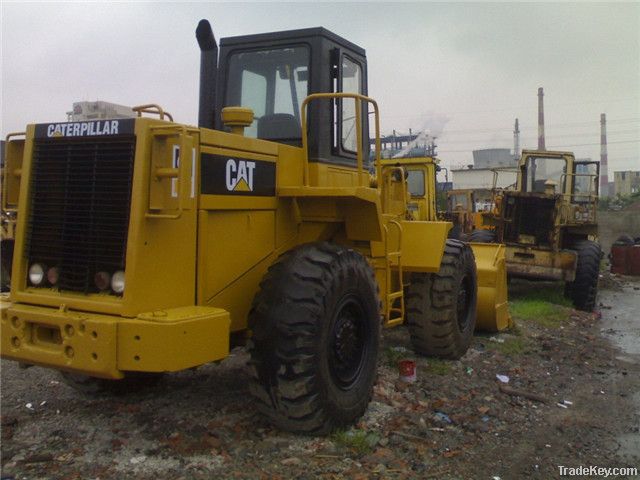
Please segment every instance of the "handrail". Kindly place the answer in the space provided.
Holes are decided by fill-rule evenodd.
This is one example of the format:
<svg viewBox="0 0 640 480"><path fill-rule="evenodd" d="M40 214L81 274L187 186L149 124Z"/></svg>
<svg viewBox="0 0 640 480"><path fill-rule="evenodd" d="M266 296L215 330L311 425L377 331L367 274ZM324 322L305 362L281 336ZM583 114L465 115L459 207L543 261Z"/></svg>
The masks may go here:
<svg viewBox="0 0 640 480"><path fill-rule="evenodd" d="M157 114L162 121L166 115L170 121L174 121L172 116L169 112L165 112L162 107L156 104L145 104L141 105L132 107L133 111L137 112L138 117L142 117L142 113Z"/></svg>
<svg viewBox="0 0 640 480"><path fill-rule="evenodd" d="M16 208L10 208L8 205L8 195L6 189L8 182L8 178L10 174L19 177L21 176L21 169L17 169L11 173L4 158L4 168L2 182L2 191L0 203L1 209L6 212L10 212L14 213L19 210ZM6 135L6 144L8 145L10 141L10 138L18 136L26 136L26 132L12 132ZM8 150L8 147L5 151L5 157Z"/></svg>
<svg viewBox="0 0 640 480"><path fill-rule="evenodd" d="M180 150L181 160L178 168L157 167L152 173L157 178L176 178L177 182L177 197L178 207L175 214L169 214L151 213L148 207L145 213L145 218L169 219L179 219L183 214L182 184L184 180L180 174L180 169L184 169L186 154L187 156L187 133L190 129L183 125L176 125L171 127L151 128L152 136L180 136ZM169 130L170 133L156 133L152 130ZM149 160L152 160L152 155Z"/></svg>
<svg viewBox="0 0 640 480"><path fill-rule="evenodd" d="M362 186L363 163L361 117L361 102L371 103L374 107L375 119L375 152L376 176L380 179L381 171L380 153L381 149L379 118L379 109L376 101L369 97L355 93L337 92L339 93L317 93L307 96L302 103L301 108L302 145L303 153L303 186L309 186L309 166L308 149L307 126L307 106L312 100L323 99L352 98L356 101L356 126L357 156L358 186Z"/></svg>
<svg viewBox="0 0 640 480"><path fill-rule="evenodd" d="M598 197L598 193L591 190L591 181L589 191L590 192L581 193L577 193L573 192L565 193L563 191L563 195L571 197L587 197L588 199L592 197ZM582 173L563 173L560 178L561 179L561 183L566 182L566 176L577 177L593 177L592 180L598 178L598 174ZM572 182L572 191L575 186L574 182Z"/></svg>

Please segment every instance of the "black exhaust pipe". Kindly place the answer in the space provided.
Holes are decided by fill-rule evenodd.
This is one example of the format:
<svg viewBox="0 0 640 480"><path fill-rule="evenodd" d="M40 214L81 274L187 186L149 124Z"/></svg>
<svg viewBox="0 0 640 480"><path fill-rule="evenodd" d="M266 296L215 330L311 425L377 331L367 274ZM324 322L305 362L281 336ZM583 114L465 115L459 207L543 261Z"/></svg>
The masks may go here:
<svg viewBox="0 0 640 480"><path fill-rule="evenodd" d="M196 31L196 36L201 52L200 75L198 127L214 128L215 118L216 83L217 71L218 47L209 22L204 19L199 22Z"/></svg>

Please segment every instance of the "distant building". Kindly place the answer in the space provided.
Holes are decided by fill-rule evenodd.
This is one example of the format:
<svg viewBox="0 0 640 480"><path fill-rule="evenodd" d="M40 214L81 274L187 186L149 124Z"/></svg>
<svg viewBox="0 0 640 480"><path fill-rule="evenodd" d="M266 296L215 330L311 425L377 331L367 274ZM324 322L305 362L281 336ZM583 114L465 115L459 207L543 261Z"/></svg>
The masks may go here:
<svg viewBox="0 0 640 480"><path fill-rule="evenodd" d="M104 119L131 118L138 116L130 107L103 101L83 101L81 102L74 102L72 111L67 112L68 121L80 121Z"/></svg>
<svg viewBox="0 0 640 480"><path fill-rule="evenodd" d="M614 172L614 178L615 194L624 196L636 193L640 193L640 171L621 171L617 172Z"/></svg>
<svg viewBox="0 0 640 480"><path fill-rule="evenodd" d="M489 149L473 150L473 160L475 169L485 169L499 167L513 167L517 166L518 159L514 157L510 150L506 148L493 148Z"/></svg>
<svg viewBox="0 0 640 480"><path fill-rule="evenodd" d="M494 175L494 168L476 168L470 165L467 169L457 169L451 170L452 176L453 189L490 189L493 187ZM514 184L517 178L517 173L515 169L508 171L503 169L499 171L496 186L501 188L505 188Z"/></svg>

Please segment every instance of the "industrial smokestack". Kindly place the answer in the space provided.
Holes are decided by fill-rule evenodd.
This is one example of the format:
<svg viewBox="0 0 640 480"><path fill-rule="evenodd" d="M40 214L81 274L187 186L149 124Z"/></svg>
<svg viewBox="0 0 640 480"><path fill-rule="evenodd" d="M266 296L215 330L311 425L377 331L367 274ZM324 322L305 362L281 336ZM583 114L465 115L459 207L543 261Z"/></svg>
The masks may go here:
<svg viewBox="0 0 640 480"><path fill-rule="evenodd" d="M515 119L514 132L514 151L513 155L516 160L519 159L520 155L520 139L519 122L517 118Z"/></svg>
<svg viewBox="0 0 640 480"><path fill-rule="evenodd" d="M602 113L600 118L601 128L601 144L600 167L600 196L605 197L609 197L608 166L607 141L606 132L606 115Z"/></svg>
<svg viewBox="0 0 640 480"><path fill-rule="evenodd" d="M539 86L538 93L538 150L546 150L545 144L544 121L543 88Z"/></svg>
<svg viewBox="0 0 640 480"><path fill-rule="evenodd" d="M200 72L199 101L198 127L214 128L215 118L215 100L217 69L218 47L209 22L204 19L199 22L196 31L196 37L201 51Z"/></svg>

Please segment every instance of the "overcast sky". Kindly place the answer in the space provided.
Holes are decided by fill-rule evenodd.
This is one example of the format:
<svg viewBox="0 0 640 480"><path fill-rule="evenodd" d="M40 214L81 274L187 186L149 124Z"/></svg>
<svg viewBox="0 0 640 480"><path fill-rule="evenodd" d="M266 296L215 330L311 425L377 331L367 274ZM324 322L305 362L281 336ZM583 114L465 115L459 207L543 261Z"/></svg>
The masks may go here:
<svg viewBox="0 0 640 480"><path fill-rule="evenodd" d="M197 123L199 53L193 32L200 18L209 18L217 39L221 37L307 27L323 26L366 49L369 68L369 94L380 102L383 134L429 129L438 135L438 154L449 166L471 163L472 149L496 147L513 148L513 119L520 118L522 148L537 147L537 87L544 87L547 148L571 150L579 157L600 158L600 113L607 114L610 176L614 170L640 169L640 3L333 3L112 3L16 3L1 1L2 92L2 135L23 129L27 123L67 120L65 114L76 100L102 100L128 105L159 103L181 123Z"/></svg>

